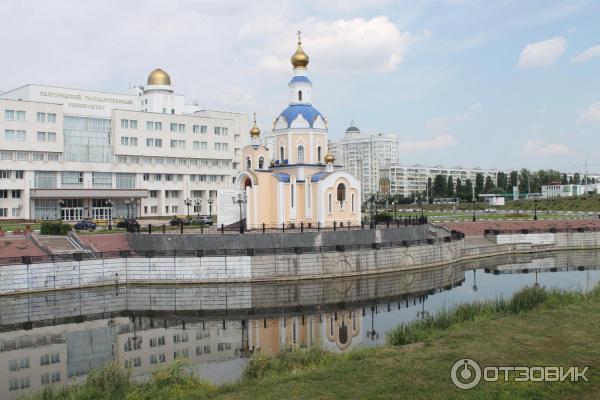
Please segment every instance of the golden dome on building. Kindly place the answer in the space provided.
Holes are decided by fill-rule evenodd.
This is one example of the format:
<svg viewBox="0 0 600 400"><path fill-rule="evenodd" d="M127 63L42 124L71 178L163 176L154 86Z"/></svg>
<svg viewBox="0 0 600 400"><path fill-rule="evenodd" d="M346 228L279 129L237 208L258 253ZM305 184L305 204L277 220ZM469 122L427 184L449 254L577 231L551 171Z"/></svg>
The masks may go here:
<svg viewBox="0 0 600 400"><path fill-rule="evenodd" d="M324 159L325 162L328 163L333 163L335 160L334 156L328 152L325 156Z"/></svg>
<svg viewBox="0 0 600 400"><path fill-rule="evenodd" d="M256 113L254 113L254 122L253 126L250 131L250 135L254 137L255 136L259 136L261 131L260 130L257 126L256 121Z"/></svg>
<svg viewBox="0 0 600 400"><path fill-rule="evenodd" d="M171 80L169 74L163 70L159 68L151 72L148 77L147 81L147 85L157 85L170 86L171 84Z"/></svg>
<svg viewBox="0 0 600 400"><path fill-rule="evenodd" d="M298 32L298 46L296 51L291 58L291 62L294 68L299 67L307 67L308 63L309 63L309 59L308 55L304 52L302 48L302 44L300 36L301 32L299 30Z"/></svg>

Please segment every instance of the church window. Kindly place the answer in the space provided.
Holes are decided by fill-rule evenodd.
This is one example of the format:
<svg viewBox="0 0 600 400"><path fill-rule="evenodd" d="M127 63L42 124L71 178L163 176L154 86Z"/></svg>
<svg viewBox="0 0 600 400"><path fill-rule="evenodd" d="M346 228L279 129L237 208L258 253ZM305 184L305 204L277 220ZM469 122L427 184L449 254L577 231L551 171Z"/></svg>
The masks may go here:
<svg viewBox="0 0 600 400"><path fill-rule="evenodd" d="M302 101L302 92L300 89L298 92L298 100L301 101Z"/></svg>
<svg viewBox="0 0 600 400"><path fill-rule="evenodd" d="M282 146L280 146L280 162L283 162L284 160L284 155L285 155L284 151L284 147Z"/></svg>
<svg viewBox="0 0 600 400"><path fill-rule="evenodd" d="M322 151L321 146L318 146L317 149L317 162L320 163L321 161L321 155Z"/></svg>
<svg viewBox="0 0 600 400"><path fill-rule="evenodd" d="M264 157L260 156L258 162L258 167L259 169L263 169L264 167Z"/></svg>
<svg viewBox="0 0 600 400"><path fill-rule="evenodd" d="M297 162L299 163L303 163L304 161L304 147L303 145L299 145L297 151Z"/></svg>
<svg viewBox="0 0 600 400"><path fill-rule="evenodd" d="M345 201L345 191L346 189L344 184L342 183L340 183L337 187L337 201L341 203Z"/></svg>
<svg viewBox="0 0 600 400"><path fill-rule="evenodd" d="M295 186L293 183L291 186L291 208L294 208L295 206L294 197L295 199Z"/></svg>
<svg viewBox="0 0 600 400"><path fill-rule="evenodd" d="M330 213L331 214L333 210L331 209L333 209L332 204L332 196L331 192L328 196L328 213Z"/></svg>
<svg viewBox="0 0 600 400"><path fill-rule="evenodd" d="M351 196L351 212L354 213L355 211L355 196L354 192Z"/></svg>
<svg viewBox="0 0 600 400"><path fill-rule="evenodd" d="M251 169L251 159L252 158L248 157L246 159L246 169L249 169L247 170Z"/></svg>

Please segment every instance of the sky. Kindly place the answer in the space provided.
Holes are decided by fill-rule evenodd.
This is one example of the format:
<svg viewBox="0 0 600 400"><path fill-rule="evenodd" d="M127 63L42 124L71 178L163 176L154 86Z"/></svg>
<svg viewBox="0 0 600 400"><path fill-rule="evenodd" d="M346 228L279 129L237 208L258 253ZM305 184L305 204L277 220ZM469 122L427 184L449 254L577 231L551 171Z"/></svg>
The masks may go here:
<svg viewBox="0 0 600 400"><path fill-rule="evenodd" d="M486 0L305 0L301 1L183 0L156 1L108 0L86 1L56 0L7 0L0 10L3 63L0 75L0 91L32 83L124 93L130 85L144 84L148 73L158 66L169 72L176 91L204 108L257 113L259 126L265 131L271 130L273 120L288 104L287 84L292 74L289 60L296 48L296 31L302 30L303 46L310 59L308 75L313 83L313 106L328 118L330 140L341 138L352 119L363 133L390 133L400 136L400 163L491 168L553 168L572 172L583 171L586 160L590 172L600 172L600 18L600 1L586 0Z"/></svg>

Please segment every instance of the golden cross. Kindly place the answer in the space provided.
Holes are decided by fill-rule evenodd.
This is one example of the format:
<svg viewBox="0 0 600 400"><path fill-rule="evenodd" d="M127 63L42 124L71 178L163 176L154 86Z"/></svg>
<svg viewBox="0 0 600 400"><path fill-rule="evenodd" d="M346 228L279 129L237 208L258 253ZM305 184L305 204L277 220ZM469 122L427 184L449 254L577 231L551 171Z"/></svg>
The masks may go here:
<svg viewBox="0 0 600 400"><path fill-rule="evenodd" d="M303 33L299 30L297 31L298 39L298 43L301 44L301 33Z"/></svg>

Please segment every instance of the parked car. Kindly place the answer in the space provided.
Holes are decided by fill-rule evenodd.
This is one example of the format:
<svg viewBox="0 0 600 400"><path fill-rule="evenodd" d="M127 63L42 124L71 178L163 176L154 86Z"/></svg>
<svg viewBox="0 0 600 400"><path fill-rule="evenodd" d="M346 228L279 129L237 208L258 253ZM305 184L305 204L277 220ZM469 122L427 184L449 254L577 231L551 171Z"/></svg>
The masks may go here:
<svg viewBox="0 0 600 400"><path fill-rule="evenodd" d="M95 230L97 226L93 221L89 220L81 220L74 225L75 230Z"/></svg>
<svg viewBox="0 0 600 400"><path fill-rule="evenodd" d="M175 217L168 223L172 226L189 225L191 225L192 221L190 219L186 218Z"/></svg>
<svg viewBox="0 0 600 400"><path fill-rule="evenodd" d="M212 218L210 216L206 215L201 215L193 219L192 223L196 225L208 225L212 226L213 224Z"/></svg>
<svg viewBox="0 0 600 400"><path fill-rule="evenodd" d="M119 228L126 228L129 230L127 231L133 230L137 230L140 226L139 222L135 219L131 218L127 218L118 222L116 226Z"/></svg>

